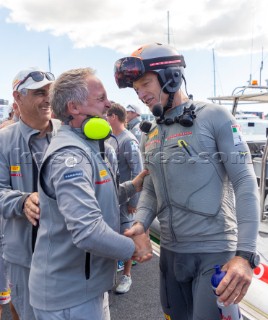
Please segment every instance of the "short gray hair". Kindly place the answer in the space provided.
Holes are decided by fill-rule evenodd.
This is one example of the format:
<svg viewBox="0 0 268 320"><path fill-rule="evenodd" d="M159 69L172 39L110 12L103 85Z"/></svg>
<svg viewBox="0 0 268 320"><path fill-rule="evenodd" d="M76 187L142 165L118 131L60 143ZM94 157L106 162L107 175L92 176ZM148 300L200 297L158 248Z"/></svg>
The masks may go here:
<svg viewBox="0 0 268 320"><path fill-rule="evenodd" d="M87 77L95 75L95 70L88 68L80 68L78 69L73 69L62 73L50 87L50 102L53 112L57 118L63 121L68 120L69 116L67 113L67 106L69 102L72 102L84 105L89 96Z"/></svg>

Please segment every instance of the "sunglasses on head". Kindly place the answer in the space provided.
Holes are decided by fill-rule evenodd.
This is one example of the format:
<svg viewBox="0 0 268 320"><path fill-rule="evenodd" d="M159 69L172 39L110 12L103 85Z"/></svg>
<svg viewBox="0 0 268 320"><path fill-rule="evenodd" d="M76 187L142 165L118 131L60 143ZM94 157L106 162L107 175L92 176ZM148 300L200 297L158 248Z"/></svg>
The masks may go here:
<svg viewBox="0 0 268 320"><path fill-rule="evenodd" d="M126 110L132 112L136 112L136 110L130 105L128 106L127 106Z"/></svg>
<svg viewBox="0 0 268 320"><path fill-rule="evenodd" d="M142 60L142 59L135 57L128 57L122 58L116 61L114 67L114 72L115 80L119 88L133 87L133 83L139 79L148 71L157 71L160 69L164 69L170 67L184 67L186 66L182 55L176 55L174 56L160 57Z"/></svg>
<svg viewBox="0 0 268 320"><path fill-rule="evenodd" d="M115 80L119 88L133 87L133 82L139 79L145 72L145 68L141 59L134 57L128 57L117 60L114 67L114 72Z"/></svg>
<svg viewBox="0 0 268 320"><path fill-rule="evenodd" d="M18 84L16 91L17 90L18 90L21 85L27 81L27 79L31 77L35 82L39 82L43 80L44 80L45 76L48 81L53 81L55 80L55 76L52 73L48 72L34 71L30 73Z"/></svg>

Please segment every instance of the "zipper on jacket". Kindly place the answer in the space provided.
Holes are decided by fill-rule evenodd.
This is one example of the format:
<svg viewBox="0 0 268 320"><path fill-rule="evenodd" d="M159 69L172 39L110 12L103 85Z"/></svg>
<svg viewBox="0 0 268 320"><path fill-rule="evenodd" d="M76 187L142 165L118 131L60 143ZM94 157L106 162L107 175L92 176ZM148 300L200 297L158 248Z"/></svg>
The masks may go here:
<svg viewBox="0 0 268 320"><path fill-rule="evenodd" d="M31 138L34 136L38 135L38 132L37 134L33 134L29 140L28 145L31 154L32 160L32 192L38 192L38 179L39 169L32 151L31 142ZM37 238L37 234L39 226L39 220L36 220L36 226L32 225L32 253L34 252L36 240Z"/></svg>
<svg viewBox="0 0 268 320"><path fill-rule="evenodd" d="M163 184L166 201L170 211L169 220L169 225L170 229L173 239L177 240L176 239L175 234L172 227L172 218L173 212L171 204L169 198L168 192L164 170L162 162L160 160L160 166L161 176L162 176L165 178L161 181L163 181ZM160 150L160 154L162 154L164 148L164 144L166 133L163 129L163 127L159 126L161 129L161 139ZM168 160L169 162L169 159Z"/></svg>
<svg viewBox="0 0 268 320"><path fill-rule="evenodd" d="M85 275L87 281L90 277L90 253L88 252L86 252L85 265Z"/></svg>

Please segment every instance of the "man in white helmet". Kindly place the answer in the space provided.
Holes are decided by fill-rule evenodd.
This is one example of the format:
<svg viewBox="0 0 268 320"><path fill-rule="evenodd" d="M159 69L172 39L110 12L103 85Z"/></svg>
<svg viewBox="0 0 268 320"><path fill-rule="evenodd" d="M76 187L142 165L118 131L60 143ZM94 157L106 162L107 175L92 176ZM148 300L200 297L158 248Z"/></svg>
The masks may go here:
<svg viewBox="0 0 268 320"><path fill-rule="evenodd" d="M138 106L133 104L129 104L126 108L127 116L126 118L127 122L127 128L137 139L140 143L141 137L142 131L141 131L139 126L141 122L141 108Z"/></svg>
<svg viewBox="0 0 268 320"><path fill-rule="evenodd" d="M141 149L144 156L145 166L149 169L150 175L146 177L138 205L133 227L125 234L129 236L146 231L157 216L160 223L160 240L161 244L160 263L160 293L162 307L167 319L194 320L220 319L215 296L211 288L210 280L214 265L221 265L226 274L216 291L219 299L227 305L240 302L246 293L252 279L253 269L258 263L258 256L255 252L259 217L258 189L248 147L242 137L235 119L228 110L218 105L192 101L181 89L185 65L184 57L172 47L156 43L140 47L128 57L122 58L115 63L115 79L119 88L132 87L136 92L139 98L151 110L155 117L154 121L143 126L144 135L141 142Z"/></svg>

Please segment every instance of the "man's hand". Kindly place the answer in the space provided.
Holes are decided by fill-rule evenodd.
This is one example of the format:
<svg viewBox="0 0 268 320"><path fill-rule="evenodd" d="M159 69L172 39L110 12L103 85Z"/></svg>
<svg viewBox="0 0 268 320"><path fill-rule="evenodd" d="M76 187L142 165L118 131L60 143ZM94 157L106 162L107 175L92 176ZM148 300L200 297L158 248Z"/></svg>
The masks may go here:
<svg viewBox="0 0 268 320"><path fill-rule="evenodd" d="M35 227L37 224L37 220L41 219L40 218L39 198L39 197L37 192L35 192L31 194L28 196L24 203L23 210L23 211L30 223L34 225Z"/></svg>
<svg viewBox="0 0 268 320"><path fill-rule="evenodd" d="M131 207L133 206L128 205L127 209L129 214L135 214L137 210L136 211L136 207Z"/></svg>
<svg viewBox="0 0 268 320"><path fill-rule="evenodd" d="M144 170L139 173L141 174L139 174L132 180L132 184L133 184L136 191L136 192L140 192L142 189L144 177L149 174L149 171L148 170Z"/></svg>
<svg viewBox="0 0 268 320"><path fill-rule="evenodd" d="M228 271L220 283L216 290L217 295L219 295L219 300L225 304L226 306L232 303L238 303L242 300L246 293L248 289L252 279L253 271L249 264L247 260L241 257L235 256L228 262L222 267L222 271Z"/></svg>
<svg viewBox="0 0 268 320"><path fill-rule="evenodd" d="M137 222L133 224L131 228L126 230L124 233L125 236L130 237L132 238L133 236L140 235L144 233L145 233L144 227L142 223L138 222Z"/></svg>
<svg viewBox="0 0 268 320"><path fill-rule="evenodd" d="M138 222L137 222L129 229L124 232L124 235L132 238L135 243L135 251L132 258L134 260L141 262L147 261L151 259L153 255L152 254L152 248L149 236L144 232L144 228L142 224Z"/></svg>
<svg viewBox="0 0 268 320"><path fill-rule="evenodd" d="M152 255L153 252L150 240L147 234L143 233L144 234L133 236L132 238L135 244L135 249L134 253L132 257L132 260L135 260L141 263L149 260L152 258L153 254Z"/></svg>

